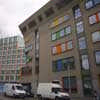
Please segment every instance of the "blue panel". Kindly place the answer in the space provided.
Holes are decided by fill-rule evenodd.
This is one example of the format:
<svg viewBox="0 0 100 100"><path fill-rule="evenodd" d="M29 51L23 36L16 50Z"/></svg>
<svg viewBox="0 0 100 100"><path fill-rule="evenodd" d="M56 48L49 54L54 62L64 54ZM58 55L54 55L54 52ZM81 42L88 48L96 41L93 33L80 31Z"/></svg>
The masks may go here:
<svg viewBox="0 0 100 100"><path fill-rule="evenodd" d="M62 65L62 60L58 60L57 63L57 71L61 71L62 69L63 63Z"/></svg>

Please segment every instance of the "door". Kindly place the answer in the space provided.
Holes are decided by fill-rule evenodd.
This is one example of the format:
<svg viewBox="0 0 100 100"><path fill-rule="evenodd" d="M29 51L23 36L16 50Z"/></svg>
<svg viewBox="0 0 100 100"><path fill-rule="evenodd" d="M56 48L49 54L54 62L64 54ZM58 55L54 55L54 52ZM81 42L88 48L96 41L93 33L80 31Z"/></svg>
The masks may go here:
<svg viewBox="0 0 100 100"><path fill-rule="evenodd" d="M98 81L99 91L100 89L100 73L98 76Z"/></svg>

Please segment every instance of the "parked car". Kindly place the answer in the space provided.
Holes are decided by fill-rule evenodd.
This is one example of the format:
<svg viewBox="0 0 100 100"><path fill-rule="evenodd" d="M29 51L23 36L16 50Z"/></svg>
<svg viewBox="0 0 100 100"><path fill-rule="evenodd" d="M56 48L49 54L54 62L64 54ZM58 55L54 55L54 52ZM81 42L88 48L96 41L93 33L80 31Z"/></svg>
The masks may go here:
<svg viewBox="0 0 100 100"><path fill-rule="evenodd" d="M46 98L50 99L59 100L63 99L66 100L70 100L70 97L68 93L64 92L62 92L62 86L61 88L60 84L48 83L39 83L37 90L37 95L38 99Z"/></svg>
<svg viewBox="0 0 100 100"><path fill-rule="evenodd" d="M26 95L26 91L24 90L22 85L21 84L11 83L6 83L4 87L5 91L5 94L4 92L5 96L21 97L25 97Z"/></svg>

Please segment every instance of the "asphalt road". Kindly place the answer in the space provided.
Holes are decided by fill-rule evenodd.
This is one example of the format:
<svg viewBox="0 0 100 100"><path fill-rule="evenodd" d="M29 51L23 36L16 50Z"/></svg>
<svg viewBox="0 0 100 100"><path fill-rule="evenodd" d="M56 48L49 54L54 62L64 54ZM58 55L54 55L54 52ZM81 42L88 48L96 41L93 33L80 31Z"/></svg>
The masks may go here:
<svg viewBox="0 0 100 100"><path fill-rule="evenodd" d="M6 97L2 95L0 95L0 100L34 100L34 98L32 97L25 97L24 99L22 98L16 98L10 97Z"/></svg>

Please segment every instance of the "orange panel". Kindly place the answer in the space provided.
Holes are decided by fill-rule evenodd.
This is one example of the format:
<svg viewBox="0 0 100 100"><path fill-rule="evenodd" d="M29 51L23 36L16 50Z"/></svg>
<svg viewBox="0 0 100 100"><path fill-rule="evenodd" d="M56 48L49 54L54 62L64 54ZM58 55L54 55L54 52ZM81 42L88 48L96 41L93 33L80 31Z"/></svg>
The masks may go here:
<svg viewBox="0 0 100 100"><path fill-rule="evenodd" d="M60 44L56 46L57 50L57 54L60 54L62 50L61 48L61 44Z"/></svg>
<svg viewBox="0 0 100 100"><path fill-rule="evenodd" d="M96 15L96 21L99 22L99 17L97 12Z"/></svg>

